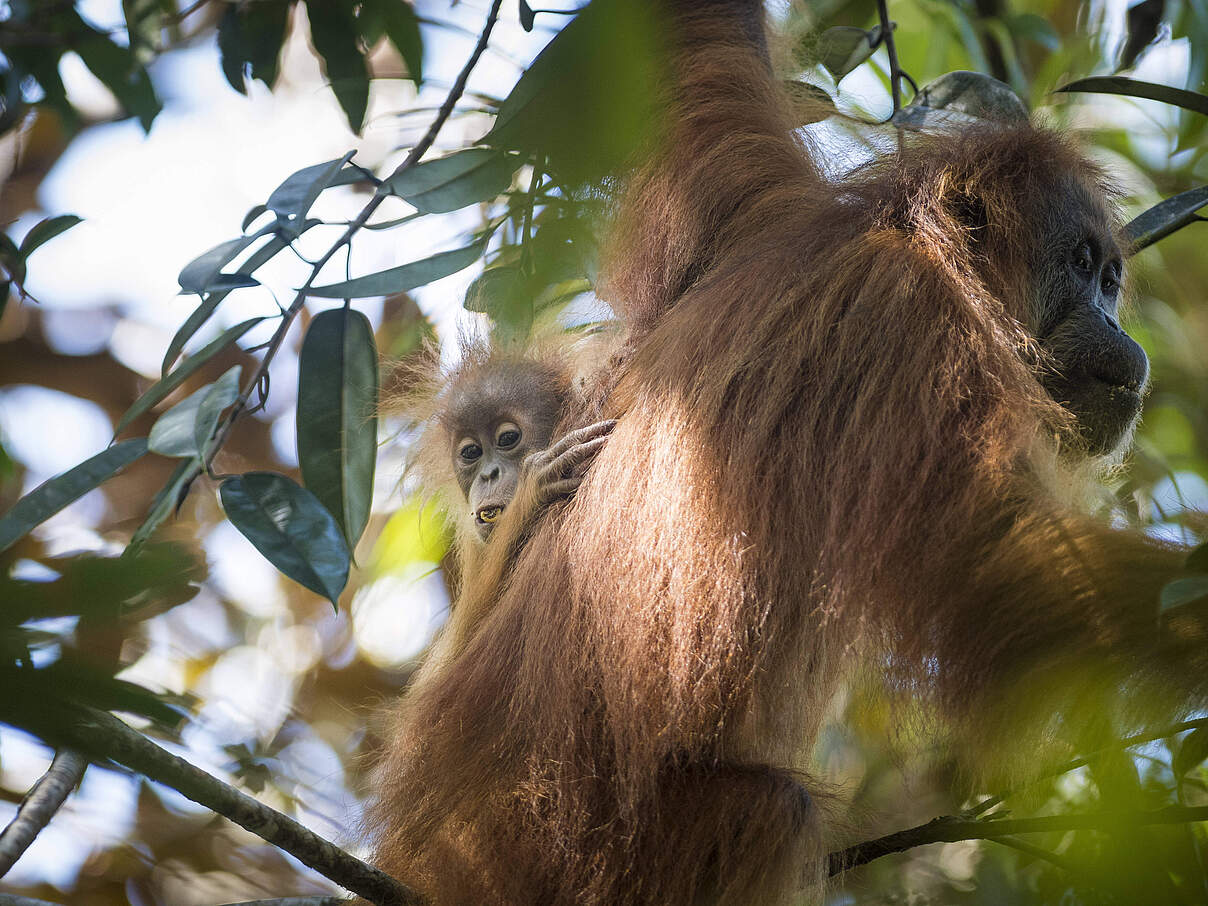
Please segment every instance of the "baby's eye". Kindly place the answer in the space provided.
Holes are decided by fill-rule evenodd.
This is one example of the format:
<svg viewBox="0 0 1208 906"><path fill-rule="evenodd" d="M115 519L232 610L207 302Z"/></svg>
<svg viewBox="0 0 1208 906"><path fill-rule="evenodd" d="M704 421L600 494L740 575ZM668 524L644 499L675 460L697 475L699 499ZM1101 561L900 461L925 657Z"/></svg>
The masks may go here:
<svg viewBox="0 0 1208 906"><path fill-rule="evenodd" d="M465 461L470 462L479 458L482 454L482 450L480 446L474 443L469 443L462 446L459 450L459 457Z"/></svg>
<svg viewBox="0 0 1208 906"><path fill-rule="evenodd" d="M521 440L521 433L519 429L513 428L506 428L500 432L497 438L497 445L501 448L507 449L516 445Z"/></svg>

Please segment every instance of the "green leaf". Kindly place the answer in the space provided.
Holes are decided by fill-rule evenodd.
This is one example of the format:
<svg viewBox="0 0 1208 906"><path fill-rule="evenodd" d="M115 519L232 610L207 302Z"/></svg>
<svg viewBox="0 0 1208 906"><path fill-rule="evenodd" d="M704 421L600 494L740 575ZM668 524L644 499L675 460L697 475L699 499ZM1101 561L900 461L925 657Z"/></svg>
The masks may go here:
<svg viewBox="0 0 1208 906"><path fill-rule="evenodd" d="M225 331L208 344L187 359L175 370L154 384L123 414L115 430L116 435L137 418L148 411L160 402L217 354L236 341L256 325L265 320L262 316L244 321Z"/></svg>
<svg viewBox="0 0 1208 906"><path fill-rule="evenodd" d="M402 57L407 69L408 74L417 87L421 85L423 80L423 45L418 18L413 7L401 0L376 0L374 5L386 35Z"/></svg>
<svg viewBox="0 0 1208 906"><path fill-rule="evenodd" d="M1183 740L1177 752L1172 758L1172 771L1177 781L1188 772L1203 763L1208 757L1208 731L1202 726L1191 731Z"/></svg>
<svg viewBox="0 0 1208 906"><path fill-rule="evenodd" d="M342 529L350 551L354 550L370 516L377 447L378 358L372 327L363 313L342 307L318 313L309 327L300 352L297 415L297 442L299 462L304 485L329 509Z"/></svg>
<svg viewBox="0 0 1208 906"><path fill-rule="evenodd" d="M1176 579L1168 583L1162 588L1160 598L1160 612L1165 613L1171 610L1208 598L1208 575L1196 575Z"/></svg>
<svg viewBox="0 0 1208 906"><path fill-rule="evenodd" d="M1131 243L1130 254L1134 254L1185 226L1198 220L1197 211L1208 204L1208 186L1202 186L1175 195L1152 207L1128 223L1124 228L1124 235Z"/></svg>
<svg viewBox="0 0 1208 906"><path fill-rule="evenodd" d="M524 31L529 32L533 30L535 23L535 12L526 0L519 0L519 10L518 15L520 23Z"/></svg>
<svg viewBox="0 0 1208 906"><path fill-rule="evenodd" d="M343 167L354 155L356 151L350 151L339 159L306 167L294 173L272 192L267 202L267 207L286 220L301 221L322 191L331 186Z"/></svg>
<svg viewBox="0 0 1208 906"><path fill-rule="evenodd" d="M209 292L180 327L168 346L161 367L161 374L166 375L187 343L208 320L218 306L227 297L229 290ZM251 274L288 245L286 240L278 236L273 236L267 243L255 252L236 270L236 274Z"/></svg>
<svg viewBox="0 0 1208 906"><path fill-rule="evenodd" d="M131 50L139 62L145 64L150 62L158 48L161 28L163 22L164 6L161 0L121 0Z"/></svg>
<svg viewBox="0 0 1208 906"><path fill-rule="evenodd" d="M249 227L255 220L268 211L267 205L261 204L253 207L247 212L241 225L241 230L246 232Z"/></svg>
<svg viewBox="0 0 1208 906"><path fill-rule="evenodd" d="M1059 88L1057 92L1077 92L1111 94L1159 101L1202 114L1208 115L1208 95L1163 85L1117 76L1100 76L1081 79Z"/></svg>
<svg viewBox="0 0 1208 906"><path fill-rule="evenodd" d="M219 491L223 507L232 524L282 573L337 605L338 597L347 582L350 565L349 551L338 526L333 517L314 495L282 475L265 472L252 472L222 481Z"/></svg>
<svg viewBox="0 0 1208 906"><path fill-rule="evenodd" d="M510 186L512 175L521 162L519 158L492 149L472 148L455 152L447 156L411 166L382 183L377 191L401 196L420 211L428 213L444 213L454 211L472 204L495 198Z"/></svg>
<svg viewBox="0 0 1208 906"><path fill-rule="evenodd" d="M551 169L562 179L574 183L594 180L622 166L650 136L665 114L658 106L659 93L650 91L650 85L666 84L664 66L667 58L659 43L664 31L657 22L658 5L644 0L612 0L605 4L588 4L542 51L520 77L500 107L493 127L482 143L503 149L547 155Z"/></svg>
<svg viewBox="0 0 1208 906"><path fill-rule="evenodd" d="M870 32L860 28L849 26L838 26L827 29L819 38L816 53L818 62L826 68L838 82L862 63L871 57L875 49Z"/></svg>
<svg viewBox="0 0 1208 906"><path fill-rule="evenodd" d="M22 240L19 250L22 257L27 257L40 246L81 222L82 218L75 215L66 214L44 219L31 228Z"/></svg>
<svg viewBox="0 0 1208 906"><path fill-rule="evenodd" d="M179 274L178 280L182 293L190 293L203 294L207 292L223 292L242 287L259 285L259 281L245 274L222 274L221 269L252 243L258 236L253 235L240 237L219 244L188 263Z"/></svg>
<svg viewBox="0 0 1208 906"><path fill-rule="evenodd" d="M5 550L37 526L110 478L147 452L147 439L139 438L115 444L68 471L44 483L17 502L0 520L0 551Z"/></svg>
<svg viewBox="0 0 1208 906"><path fill-rule="evenodd" d="M204 455L204 447L217 423L219 414L234 402L238 395L241 366L235 366L226 372L215 382L199 389L161 415L154 425L149 435L149 449L162 456L196 458Z"/></svg>
<svg viewBox="0 0 1208 906"><path fill-rule="evenodd" d="M5 270L13 283L17 284L18 288L22 287L26 277L26 266L24 257L14 242L7 234L0 232L0 264Z"/></svg>
<svg viewBox="0 0 1208 906"><path fill-rule="evenodd" d="M1118 69L1126 69L1132 67L1144 50L1158 38L1165 7L1165 0L1142 0L1128 8L1126 16L1127 38L1120 52Z"/></svg>
<svg viewBox="0 0 1208 906"><path fill-rule="evenodd" d="M136 552L145 545L157 528L171 515L176 511L193 478L200 470L201 465L198 458L183 460L174 471L168 481L154 497L146 518L134 533L127 548L128 551Z"/></svg>
<svg viewBox="0 0 1208 906"><path fill-rule="evenodd" d="M162 107L146 71L137 61L129 49L118 46L102 34L88 29L92 33L75 43L74 48L89 69L110 90L121 105L130 113L138 117L145 131L149 132L152 122Z"/></svg>
<svg viewBox="0 0 1208 906"><path fill-rule="evenodd" d="M406 292L462 270L472 264L480 258L485 248L485 241L480 241L459 249L440 253L422 260L338 283L312 288L307 291L309 296L321 298L359 298L390 295Z"/></svg>
<svg viewBox="0 0 1208 906"><path fill-rule="evenodd" d="M229 85L240 94L246 95L246 77L247 63L239 12L239 3L229 1L219 23L217 37L221 68Z"/></svg>
<svg viewBox="0 0 1208 906"><path fill-rule="evenodd" d="M291 0L275 0L262 2L246 3L241 6L245 53L250 67L250 74L253 79L258 79L270 88L274 87L279 69L279 57L285 39Z"/></svg>
<svg viewBox="0 0 1208 906"><path fill-rule="evenodd" d="M352 131L360 134L368 104L369 76L364 58L358 45L355 23L351 13L351 6L332 0L307 0L307 11L310 24L311 43L322 60L324 72L336 97L345 113Z"/></svg>

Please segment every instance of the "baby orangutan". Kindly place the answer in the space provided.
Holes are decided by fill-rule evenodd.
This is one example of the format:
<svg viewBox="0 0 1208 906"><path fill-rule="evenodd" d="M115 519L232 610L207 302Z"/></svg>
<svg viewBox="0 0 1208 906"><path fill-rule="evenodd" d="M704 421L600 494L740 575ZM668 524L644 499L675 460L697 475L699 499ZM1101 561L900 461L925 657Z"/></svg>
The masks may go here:
<svg viewBox="0 0 1208 906"><path fill-rule="evenodd" d="M557 429L583 409L573 369L562 347L545 348L523 355L496 350L483 341L463 341L461 362L449 373L441 372L434 355L421 367L420 386L409 405L422 425L410 471L417 474L424 490L438 499L452 519L461 572L460 593L432 659L438 662L461 647L485 615L537 515L550 504L573 495L615 423L602 421L572 430L555 440Z"/></svg>

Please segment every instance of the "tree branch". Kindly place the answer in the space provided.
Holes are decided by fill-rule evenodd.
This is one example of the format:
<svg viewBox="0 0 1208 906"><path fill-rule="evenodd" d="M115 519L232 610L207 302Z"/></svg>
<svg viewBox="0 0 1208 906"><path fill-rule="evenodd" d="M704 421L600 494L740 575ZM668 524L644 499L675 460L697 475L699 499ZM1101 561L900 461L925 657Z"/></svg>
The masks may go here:
<svg viewBox="0 0 1208 906"><path fill-rule="evenodd" d="M88 762L74 751L63 749L56 753L48 770L31 788L19 807L16 815L0 834L0 878L8 872L46 826L81 780Z"/></svg>
<svg viewBox="0 0 1208 906"><path fill-rule="evenodd" d="M971 820L958 816L943 816L921 825L858 844L830 854L828 858L829 872L832 876L890 854L933 843L980 839L995 840L1020 834L1077 830L1111 831L1124 827L1128 827L1208 821L1208 806L1192 807L1170 806L1152 811L1116 811L1077 815L1061 815L1016 819L986 820Z"/></svg>
<svg viewBox="0 0 1208 906"><path fill-rule="evenodd" d="M1125 738L1106 748L1087 756L1078 757L1054 767L1037 775L1037 780L1060 775L1084 766L1104 752L1127 748L1169 737L1189 729L1208 728L1208 718L1199 718L1180 722L1155 731L1148 731ZM969 818L978 817L1012 796L1012 790L986 798L964 812L962 817Z"/></svg>
<svg viewBox="0 0 1208 906"><path fill-rule="evenodd" d="M349 890L380 906L422 906L422 898L415 892L306 828L295 820L235 789L159 746L109 713L90 709L80 709L74 712L75 719L55 723L56 734L94 761L113 761L180 792L188 798L226 817L247 830L292 855L311 868Z"/></svg>

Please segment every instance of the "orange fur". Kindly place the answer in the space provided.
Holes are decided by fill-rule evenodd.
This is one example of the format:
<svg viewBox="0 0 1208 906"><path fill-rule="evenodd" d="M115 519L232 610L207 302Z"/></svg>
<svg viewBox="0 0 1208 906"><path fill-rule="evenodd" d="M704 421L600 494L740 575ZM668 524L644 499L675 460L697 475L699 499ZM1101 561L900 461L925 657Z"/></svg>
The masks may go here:
<svg viewBox="0 0 1208 906"><path fill-rule="evenodd" d="M1039 129L986 127L918 142L835 185L825 180L791 130L752 23L757 3L682 2L674 22L677 79L669 99L666 136L630 180L615 231L607 290L632 328L628 351L605 375L605 413L620 421L573 501L551 508L496 590L487 617L400 707L372 818L379 865L444 904L776 904L816 900L833 837L824 797L804 770L829 698L859 657L874 659L897 690L933 704L961 743L1075 741L1083 729L1077 706L1090 690L1153 691L1172 710L1203 701L1203 635L1160 633L1155 604L1159 587L1178 571L1181 553L1134 532L1110 529L1078 507L1076 487L1089 468L1056 439L1070 417L1046 396L1034 375L1027 275L1041 237L1031 201L1071 187L1102 199L1102 178L1063 137ZM985 206L987 225L975 244L950 211L969 193ZM1011 767L1006 760L981 762L984 772ZM747 9L746 21L729 20L727 8Z"/></svg>

